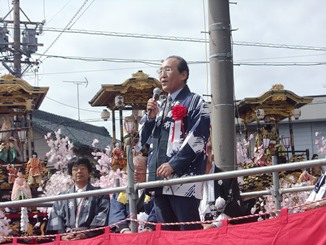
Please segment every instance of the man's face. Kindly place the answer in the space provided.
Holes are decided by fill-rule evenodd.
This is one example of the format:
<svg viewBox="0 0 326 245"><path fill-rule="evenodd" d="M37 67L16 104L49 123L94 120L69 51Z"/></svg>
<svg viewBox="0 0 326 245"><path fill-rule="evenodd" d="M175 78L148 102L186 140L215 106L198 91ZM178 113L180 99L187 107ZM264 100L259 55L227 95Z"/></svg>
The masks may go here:
<svg viewBox="0 0 326 245"><path fill-rule="evenodd" d="M184 71L181 73L179 72L178 67L179 62L177 59L173 58L169 58L164 61L160 69L159 79L162 85L162 88L165 92L172 93L184 87L185 83L186 82L184 82L187 76L188 75L186 71Z"/></svg>
<svg viewBox="0 0 326 245"><path fill-rule="evenodd" d="M138 110L132 110L132 114L134 117L138 117Z"/></svg>
<svg viewBox="0 0 326 245"><path fill-rule="evenodd" d="M90 174L86 165L84 164L77 164L79 165L74 165L72 168L72 179L78 184L87 184L90 176Z"/></svg>
<svg viewBox="0 0 326 245"><path fill-rule="evenodd" d="M134 179L136 183L146 182L146 173L147 167L146 162L147 158L146 157L138 156L134 158Z"/></svg>

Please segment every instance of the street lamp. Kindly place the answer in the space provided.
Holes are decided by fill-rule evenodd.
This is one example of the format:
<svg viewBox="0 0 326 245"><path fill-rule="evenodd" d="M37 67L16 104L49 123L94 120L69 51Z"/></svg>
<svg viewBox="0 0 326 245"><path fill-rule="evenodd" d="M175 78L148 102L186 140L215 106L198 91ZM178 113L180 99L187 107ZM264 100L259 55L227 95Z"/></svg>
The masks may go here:
<svg viewBox="0 0 326 245"><path fill-rule="evenodd" d="M134 128L135 124L134 121L126 121L125 119L124 123L126 130L129 135L132 135L134 132Z"/></svg>
<svg viewBox="0 0 326 245"><path fill-rule="evenodd" d="M257 109L255 113L256 113L257 129L257 141L258 143L257 147L261 146L260 145L261 139L261 135L262 133L260 127L260 120L264 119L265 115L265 113L263 109ZM264 144L264 149L266 149L265 146ZM269 142L268 143L269 145Z"/></svg>
<svg viewBox="0 0 326 245"><path fill-rule="evenodd" d="M286 137L282 136L281 140L284 147L287 149L289 148L291 144L291 140L290 137Z"/></svg>
<svg viewBox="0 0 326 245"><path fill-rule="evenodd" d="M33 103L34 102L33 99L27 99L26 102L26 110L28 111L32 111L34 106Z"/></svg>
<svg viewBox="0 0 326 245"><path fill-rule="evenodd" d="M263 109L257 109L256 111L256 115L257 119L261 120L264 119L265 115L265 113Z"/></svg>
<svg viewBox="0 0 326 245"><path fill-rule="evenodd" d="M127 145L132 145L133 140L133 136L135 132L135 125L134 121L129 121L125 120L124 122L124 126L129 136L128 136L124 138L126 146Z"/></svg>
<svg viewBox="0 0 326 245"><path fill-rule="evenodd" d="M301 115L301 110L299 109L293 109L292 111L292 115L297 121Z"/></svg>
<svg viewBox="0 0 326 245"><path fill-rule="evenodd" d="M117 95L115 98L115 106L119 109L120 129L120 137L122 148L123 150L123 126L122 109L125 105L124 104L124 97L121 95ZM114 126L115 128L115 122L113 122Z"/></svg>
<svg viewBox="0 0 326 245"><path fill-rule="evenodd" d="M23 129L19 129L17 133L18 133L19 140L22 142L25 142L26 140L26 131Z"/></svg>
<svg viewBox="0 0 326 245"><path fill-rule="evenodd" d="M101 113L101 119L104 119L102 120L107 121L110 117L110 113L107 109L103 109L103 111Z"/></svg>
<svg viewBox="0 0 326 245"><path fill-rule="evenodd" d="M286 137L282 136L281 141L283 146L285 147L287 151L287 156L289 162L289 159L290 161L289 156L288 150L291 145L291 139L290 137Z"/></svg>
<svg viewBox="0 0 326 245"><path fill-rule="evenodd" d="M263 145L264 149L267 149L268 148L270 143L270 139L268 138L263 138Z"/></svg>
<svg viewBox="0 0 326 245"><path fill-rule="evenodd" d="M27 133L25 129L18 129L18 136L21 143L22 149L22 162L26 161L25 160L25 144L27 137Z"/></svg>
<svg viewBox="0 0 326 245"><path fill-rule="evenodd" d="M115 97L115 105L117 108L121 108L124 107L124 97L120 95L119 95Z"/></svg>

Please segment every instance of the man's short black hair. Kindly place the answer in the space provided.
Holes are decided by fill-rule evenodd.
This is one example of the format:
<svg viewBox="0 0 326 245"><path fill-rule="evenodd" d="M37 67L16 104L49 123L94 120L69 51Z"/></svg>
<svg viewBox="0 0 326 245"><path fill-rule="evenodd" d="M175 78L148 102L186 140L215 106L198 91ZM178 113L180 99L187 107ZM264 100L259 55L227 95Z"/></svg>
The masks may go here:
<svg viewBox="0 0 326 245"><path fill-rule="evenodd" d="M318 159L318 154L313 154L312 159L313 160L314 159Z"/></svg>
<svg viewBox="0 0 326 245"><path fill-rule="evenodd" d="M189 77L189 68L187 63L185 59L181 57L176 55L172 55L165 59L168 59L173 58L178 60L179 62L178 66L178 70L181 74L184 71L188 72L187 73L187 78L186 76L185 83L186 83Z"/></svg>
<svg viewBox="0 0 326 245"><path fill-rule="evenodd" d="M82 165L80 164L86 165L87 168L90 174L92 171L92 166L88 158L84 157L74 157L70 159L68 163L68 174L71 175L72 175L72 168L75 166Z"/></svg>

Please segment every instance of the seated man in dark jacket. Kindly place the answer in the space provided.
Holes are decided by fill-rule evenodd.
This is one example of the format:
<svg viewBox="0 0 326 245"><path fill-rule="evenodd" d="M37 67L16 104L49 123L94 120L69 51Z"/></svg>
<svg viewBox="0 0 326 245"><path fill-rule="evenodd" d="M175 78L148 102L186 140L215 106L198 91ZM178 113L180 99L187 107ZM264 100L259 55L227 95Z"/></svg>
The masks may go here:
<svg viewBox="0 0 326 245"><path fill-rule="evenodd" d="M110 200L108 195L106 196L101 195L99 196L92 196L88 197L56 201L53 205L47 226L47 232L52 234L55 233L70 233L67 235L62 236L62 240L77 240L96 236L102 233L101 230L82 232L76 233L72 231L81 231L99 227L107 226L107 220L110 204ZM100 189L100 187L95 187L89 183L90 175L92 171L92 166L90 162L87 158L82 158L73 157L68 163L68 171L75 183L70 189L60 194L65 194Z"/></svg>

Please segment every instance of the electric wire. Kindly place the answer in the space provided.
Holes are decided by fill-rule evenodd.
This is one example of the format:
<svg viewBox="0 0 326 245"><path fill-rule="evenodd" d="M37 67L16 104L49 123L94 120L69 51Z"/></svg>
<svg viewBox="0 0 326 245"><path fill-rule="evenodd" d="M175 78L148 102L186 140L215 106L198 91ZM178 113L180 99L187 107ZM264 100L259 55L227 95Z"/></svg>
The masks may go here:
<svg viewBox="0 0 326 245"><path fill-rule="evenodd" d="M87 4L88 0L85 0L81 7L80 7L74 15L70 20L65 27L54 40L43 53L39 59L41 60L41 59L53 46L59 39L62 35L67 29L69 27L71 28L72 27L72 23L75 18L77 18L77 17L80 12L85 6Z"/></svg>
<svg viewBox="0 0 326 245"><path fill-rule="evenodd" d="M57 103L61 105L75 109L78 109L77 107L70 105L64 103L51 98L47 96L45 96L45 98ZM84 109L80 108L79 109L79 110L84 111L95 113L101 113L101 111L92 110L88 109Z"/></svg>
<svg viewBox="0 0 326 245"><path fill-rule="evenodd" d="M47 21L46 24L47 25L53 21L54 18L55 20L55 17L65 9L69 4L72 0L71 0L67 2L64 6L60 8L60 10L55 13L50 20ZM46 19L45 17L44 19Z"/></svg>
<svg viewBox="0 0 326 245"><path fill-rule="evenodd" d="M160 40L171 41L192 42L205 43L209 42L204 38L192 38L188 37L166 36L149 34L139 33L131 33L113 32L109 32L92 30L70 29L68 30L64 30L67 33L83 34L92 35L110 36L130 38L154 39ZM293 49L298 50L321 51L326 51L326 47L307 46L295 45L284 44L264 43L257 42L239 41L232 41L232 44L236 46L247 46L267 48ZM58 28L48 27L44 29L44 31L55 32L61 32L64 31Z"/></svg>
<svg viewBox="0 0 326 245"><path fill-rule="evenodd" d="M161 64L161 60L151 60L139 59L115 58L111 57L111 58L89 57L68 56L58 55L42 55L47 57L48 58L62 59L71 60L75 60L91 62L100 62L123 63L140 63L150 65L154 65L158 66ZM263 62L233 62L234 66L317 66L326 65L326 61L324 62L294 62L296 61L290 62L267 62L261 61ZM189 65L194 64L206 64L210 62L208 61L189 61L188 63Z"/></svg>
<svg viewBox="0 0 326 245"><path fill-rule="evenodd" d="M116 68L98 69L91 70L87 70L69 71L51 72L42 73L38 73L38 76L52 75L63 74L73 74L75 73L80 74L81 72L85 73L94 72L100 72L111 71L124 70L137 69L141 69L148 68L148 66L143 66L139 67L140 66L136 67L132 67Z"/></svg>
<svg viewBox="0 0 326 245"><path fill-rule="evenodd" d="M84 10L76 19L68 28L68 29L72 29L71 28L84 14L94 2L96 0L92 0L92 1Z"/></svg>

